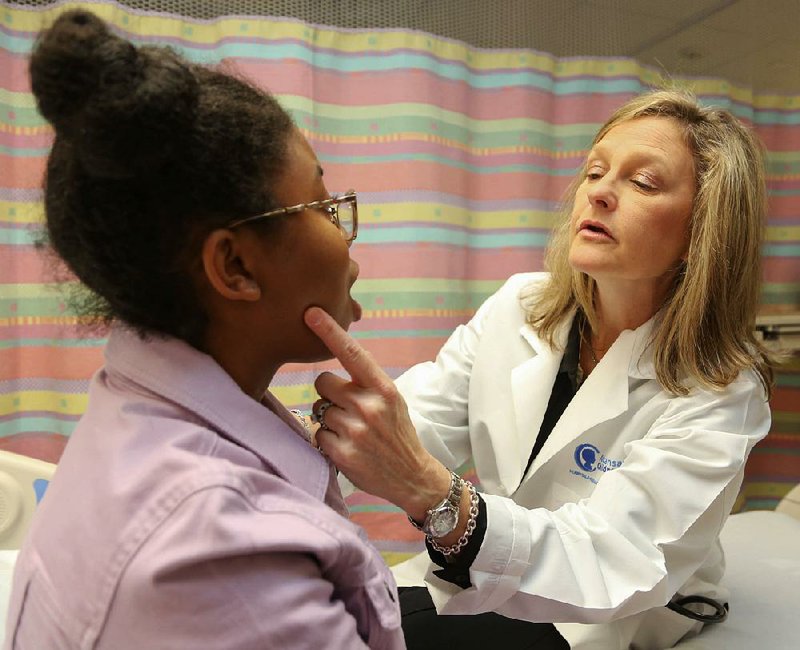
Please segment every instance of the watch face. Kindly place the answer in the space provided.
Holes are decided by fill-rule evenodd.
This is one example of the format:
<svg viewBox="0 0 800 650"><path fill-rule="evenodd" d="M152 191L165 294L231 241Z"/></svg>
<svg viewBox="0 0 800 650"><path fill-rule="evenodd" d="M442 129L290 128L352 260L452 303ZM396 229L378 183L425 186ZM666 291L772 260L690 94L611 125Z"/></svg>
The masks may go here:
<svg viewBox="0 0 800 650"><path fill-rule="evenodd" d="M429 528L431 537L442 537L448 534L454 530L457 524L458 518L458 511L450 508L445 508L432 514Z"/></svg>

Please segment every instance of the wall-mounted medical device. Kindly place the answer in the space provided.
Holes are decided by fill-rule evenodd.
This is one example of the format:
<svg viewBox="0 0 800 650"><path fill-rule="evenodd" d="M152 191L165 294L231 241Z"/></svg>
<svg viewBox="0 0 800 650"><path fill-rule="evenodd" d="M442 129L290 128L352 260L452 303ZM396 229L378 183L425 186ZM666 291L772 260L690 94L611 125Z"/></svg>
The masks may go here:
<svg viewBox="0 0 800 650"><path fill-rule="evenodd" d="M760 339L774 352L789 354L800 354L800 313L786 313L788 314L758 315L756 322L756 332Z"/></svg>

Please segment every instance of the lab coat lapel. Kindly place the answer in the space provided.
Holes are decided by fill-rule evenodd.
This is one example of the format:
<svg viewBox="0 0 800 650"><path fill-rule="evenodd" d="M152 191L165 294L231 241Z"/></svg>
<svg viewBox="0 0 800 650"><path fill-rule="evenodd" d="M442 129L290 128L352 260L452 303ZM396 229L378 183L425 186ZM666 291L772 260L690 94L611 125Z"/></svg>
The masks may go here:
<svg viewBox="0 0 800 650"><path fill-rule="evenodd" d="M533 348L535 355L513 369L511 375L511 386L515 417L518 445L513 459L498 459L498 467L504 467L504 461L509 461L506 466L518 468L513 477L506 477L507 486L512 493L522 477L540 429L554 383L562 358L572 319L570 318L559 331L556 338L560 349L554 350L537 336L531 327L526 324L520 330L520 334Z"/></svg>
<svg viewBox="0 0 800 650"><path fill-rule="evenodd" d="M646 332L638 331L626 331L621 334L591 374L587 378L563 413L531 467L525 478L529 477L552 458L555 454L585 432L597 425L612 419L625 412L628 408L629 388L629 372L632 356L641 350L641 337Z"/></svg>

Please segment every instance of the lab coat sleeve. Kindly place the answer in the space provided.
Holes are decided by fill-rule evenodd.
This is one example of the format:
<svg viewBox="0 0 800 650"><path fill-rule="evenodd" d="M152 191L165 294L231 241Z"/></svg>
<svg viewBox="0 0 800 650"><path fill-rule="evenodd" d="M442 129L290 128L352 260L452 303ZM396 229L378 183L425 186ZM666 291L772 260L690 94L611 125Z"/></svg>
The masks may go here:
<svg viewBox="0 0 800 650"><path fill-rule="evenodd" d="M477 347L484 330L484 326L500 296L509 292L516 294L533 279L544 274L520 274L511 277L497 292L486 300L467 324L457 327L442 348L433 362L425 362L412 367L396 380L396 385L406 401L412 421L425 448L435 457L449 468L454 469L469 459L472 454L470 444L468 420L468 401L470 377Z"/></svg>
<svg viewBox="0 0 800 650"><path fill-rule="evenodd" d="M485 540L470 572L472 587L463 591L428 572L426 580L439 613L460 614L494 611L510 617L534 621L602 623L664 605L703 563L729 514L741 483L744 464L751 447L769 431L769 409L759 382L749 370L721 392L696 390L687 397L676 397L642 437L626 444L623 466L605 473L589 498L566 503L556 510L527 509L505 497L486 495L488 522Z"/></svg>

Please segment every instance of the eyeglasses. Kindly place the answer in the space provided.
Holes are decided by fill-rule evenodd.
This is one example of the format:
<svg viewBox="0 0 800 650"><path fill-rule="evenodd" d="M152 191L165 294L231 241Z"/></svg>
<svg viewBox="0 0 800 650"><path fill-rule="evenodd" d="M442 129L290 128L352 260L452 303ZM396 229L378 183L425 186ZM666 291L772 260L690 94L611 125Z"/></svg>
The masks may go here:
<svg viewBox="0 0 800 650"><path fill-rule="evenodd" d="M301 212L307 209L324 210L331 222L339 228L349 247L356 238L358 229L357 206L357 198L354 190L349 190L345 193L328 199L281 208L257 215L240 219L228 224L227 228L234 228L247 223L280 215L287 215Z"/></svg>

